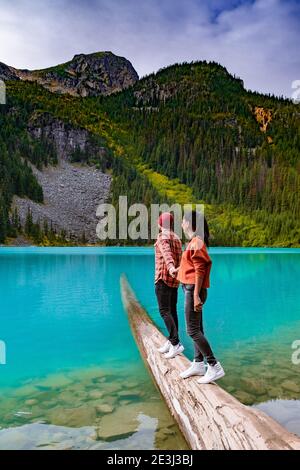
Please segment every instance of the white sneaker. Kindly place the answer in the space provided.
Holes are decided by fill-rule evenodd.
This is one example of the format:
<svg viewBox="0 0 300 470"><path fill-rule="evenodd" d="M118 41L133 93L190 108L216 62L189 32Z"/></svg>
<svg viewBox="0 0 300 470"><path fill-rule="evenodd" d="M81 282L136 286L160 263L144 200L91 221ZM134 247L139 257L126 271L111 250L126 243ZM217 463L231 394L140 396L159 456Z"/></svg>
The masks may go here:
<svg viewBox="0 0 300 470"><path fill-rule="evenodd" d="M166 353L170 350L171 344L169 340L164 344L164 345L157 349L158 351L158 352L162 353Z"/></svg>
<svg viewBox="0 0 300 470"><path fill-rule="evenodd" d="M204 362L199 362L193 361L188 369L180 373L180 377L183 379L189 378L189 377L197 375L202 375L204 376L206 372L206 368Z"/></svg>
<svg viewBox="0 0 300 470"><path fill-rule="evenodd" d="M179 343L175 346L174 346L171 344L170 348L167 354L164 355L165 358L169 359L173 358L177 355L178 355L184 351L184 348L182 344L180 343Z"/></svg>
<svg viewBox="0 0 300 470"><path fill-rule="evenodd" d="M212 366L208 364L208 368L207 369L206 374L197 381L200 384L207 384L215 381L223 377L224 377L225 373L223 369L223 368L219 362L218 362L213 366Z"/></svg>

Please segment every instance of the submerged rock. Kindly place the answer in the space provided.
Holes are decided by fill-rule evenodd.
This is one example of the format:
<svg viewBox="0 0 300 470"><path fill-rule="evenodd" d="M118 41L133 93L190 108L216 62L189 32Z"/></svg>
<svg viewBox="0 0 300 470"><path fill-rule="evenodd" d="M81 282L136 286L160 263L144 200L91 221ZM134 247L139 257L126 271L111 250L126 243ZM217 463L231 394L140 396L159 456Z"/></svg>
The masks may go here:
<svg viewBox="0 0 300 470"><path fill-rule="evenodd" d="M141 411L141 407L132 407L130 404L129 406L116 409L112 414L106 415L101 419L100 424L97 430L97 434L99 439L106 440L114 440L124 438L129 436L134 433L137 429L138 425L138 416Z"/></svg>
<svg viewBox="0 0 300 470"><path fill-rule="evenodd" d="M122 390L117 393L119 397L126 399L133 399L140 398L142 395L143 394L142 391L138 390Z"/></svg>
<svg viewBox="0 0 300 470"><path fill-rule="evenodd" d="M104 393L102 391L98 390L94 390L90 392L89 391L88 398L94 399L98 399L103 397Z"/></svg>
<svg viewBox="0 0 300 470"><path fill-rule="evenodd" d="M71 380L64 374L53 374L35 383L36 386L46 388L44 389L50 388L54 388L56 389L65 387L71 384L72 384L72 380Z"/></svg>
<svg viewBox="0 0 300 470"><path fill-rule="evenodd" d="M100 404L96 405L96 411L102 414L106 414L111 413L114 411L114 407L110 405L103 403L104 404Z"/></svg>
<svg viewBox="0 0 300 470"><path fill-rule="evenodd" d="M294 392L298 394L300 391L300 385L296 384L294 381L290 380L286 380L281 383L282 388L289 391Z"/></svg>
<svg viewBox="0 0 300 470"><path fill-rule="evenodd" d="M36 399L29 399L25 401L25 405L30 406L36 405L38 402L38 400Z"/></svg>
<svg viewBox="0 0 300 470"><path fill-rule="evenodd" d="M267 392L267 389L264 383L260 380L258 380L254 378L249 378L245 379L242 379L242 384L248 392L256 396L263 395Z"/></svg>
<svg viewBox="0 0 300 470"><path fill-rule="evenodd" d="M255 404L255 397L254 397L248 393L243 391L239 391L235 393L235 397L241 402L246 405L252 405L254 402Z"/></svg>
<svg viewBox="0 0 300 470"><path fill-rule="evenodd" d="M64 426L79 427L93 425L96 417L96 411L94 407L88 406L79 406L81 407L67 409L62 407L58 407L53 409L49 411L49 418L52 424Z"/></svg>

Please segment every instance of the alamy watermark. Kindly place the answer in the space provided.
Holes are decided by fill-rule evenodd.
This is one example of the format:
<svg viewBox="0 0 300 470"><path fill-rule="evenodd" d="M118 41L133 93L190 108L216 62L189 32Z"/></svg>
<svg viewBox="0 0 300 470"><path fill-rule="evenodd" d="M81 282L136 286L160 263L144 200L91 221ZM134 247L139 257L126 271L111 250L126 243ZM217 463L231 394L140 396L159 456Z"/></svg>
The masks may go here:
<svg viewBox="0 0 300 470"><path fill-rule="evenodd" d="M292 344L292 349L295 350L292 354L291 359L293 364L296 365L300 365L300 340L295 340Z"/></svg>
<svg viewBox="0 0 300 470"><path fill-rule="evenodd" d="M6 345L4 341L0 340L0 365L5 365L6 363Z"/></svg>
<svg viewBox="0 0 300 470"><path fill-rule="evenodd" d="M151 204L150 208L141 203L135 203L128 207L127 196L119 196L118 207L116 207L112 204L106 203L100 204L97 209L96 214L100 219L96 229L97 237L101 240L136 240L140 239L145 240L156 240L160 229L158 225L158 218L161 213L168 212L173 215L173 227L163 227L171 229L181 238L183 233L182 223L185 216L193 210L197 211L196 227L194 231L204 240L204 204L188 204L182 205L175 203L171 205L166 204Z"/></svg>
<svg viewBox="0 0 300 470"><path fill-rule="evenodd" d="M0 105L2 104L6 104L6 86L3 80L0 79Z"/></svg>

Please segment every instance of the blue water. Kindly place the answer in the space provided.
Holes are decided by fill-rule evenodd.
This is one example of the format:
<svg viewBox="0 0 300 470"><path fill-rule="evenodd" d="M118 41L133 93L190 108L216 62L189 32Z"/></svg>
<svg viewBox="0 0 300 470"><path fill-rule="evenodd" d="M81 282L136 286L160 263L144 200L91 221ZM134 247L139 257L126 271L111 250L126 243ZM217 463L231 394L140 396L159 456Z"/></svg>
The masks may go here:
<svg viewBox="0 0 300 470"><path fill-rule="evenodd" d="M16 390L27 382L53 374L98 366L122 372L130 379L136 379L142 376L144 368L130 331L120 295L120 275L125 273L138 298L164 332L164 326L158 313L153 283L154 273L154 254L152 248L0 248L0 340L6 343L7 365L0 365L0 394L10 390ZM300 338L300 249L255 249L213 248L209 251L213 261L213 267L208 299L204 309L204 324L207 335L218 358L223 362L227 373L221 384L247 404L259 403L278 398L293 400L299 398L300 386L300 365L291 363L292 343ZM181 339L185 346L187 355L192 359L192 344L185 332L183 309L183 296L180 288L178 307ZM249 396L249 382L254 378L256 387L262 387ZM147 385L151 391L151 379L145 374Z"/></svg>
<svg viewBox="0 0 300 470"><path fill-rule="evenodd" d="M124 367L140 359L130 332L120 298L119 278L122 273L126 274L139 299L163 330L164 328L158 313L153 288L154 264L152 248L0 248L0 284L1 306L0 340L6 342L7 354L7 366L0 366L0 384L5 385L16 385L22 379L62 369L82 367L87 365L109 363ZM286 326L284 341L288 346L287 354L291 355L290 344L300 337L300 294L299 290L300 268L300 249L241 249L211 248L210 253L213 260L213 268L208 300L204 310L206 332L219 358L225 350L235 349L242 342L276 338L279 331ZM189 356L192 352L191 344L184 331L183 297L180 289L178 306L183 339Z"/></svg>

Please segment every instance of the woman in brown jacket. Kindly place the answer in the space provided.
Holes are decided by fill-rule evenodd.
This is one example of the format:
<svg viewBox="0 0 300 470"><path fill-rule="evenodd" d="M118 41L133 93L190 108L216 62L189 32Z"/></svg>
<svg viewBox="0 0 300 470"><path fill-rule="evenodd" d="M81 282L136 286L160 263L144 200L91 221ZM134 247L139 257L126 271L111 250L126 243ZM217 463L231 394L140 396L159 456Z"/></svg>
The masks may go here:
<svg viewBox="0 0 300 470"><path fill-rule="evenodd" d="M206 220L204 218L204 241L198 234L198 229L201 224L201 214L196 211L191 211L184 215L182 226L186 237L190 240L182 256L177 278L182 283L185 297L185 313L187 332L194 342L194 360L189 368L180 374L182 378L186 378L196 375L203 375L197 382L202 384L212 382L223 377L225 373L221 365L216 359L211 348L209 343L204 335L202 315L202 307L206 300L207 296L207 289L211 285L209 280L212 263L207 251L209 243L209 232ZM204 362L204 358L206 358L207 370Z"/></svg>

